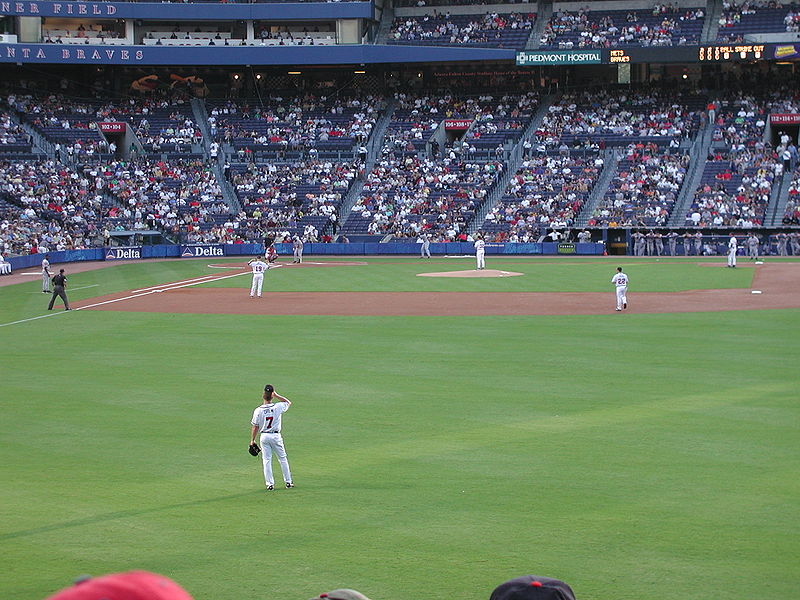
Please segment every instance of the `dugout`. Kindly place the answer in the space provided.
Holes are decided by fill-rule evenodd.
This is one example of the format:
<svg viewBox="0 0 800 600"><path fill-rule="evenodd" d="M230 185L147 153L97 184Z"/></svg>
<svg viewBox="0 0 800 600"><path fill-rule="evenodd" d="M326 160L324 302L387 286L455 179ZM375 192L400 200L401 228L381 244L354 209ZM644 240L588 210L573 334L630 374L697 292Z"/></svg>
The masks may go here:
<svg viewBox="0 0 800 600"><path fill-rule="evenodd" d="M126 247L133 246L146 246L167 244L171 243L164 238L163 232L146 230L145 231L133 230L119 230L115 231L110 231L109 246L122 246Z"/></svg>

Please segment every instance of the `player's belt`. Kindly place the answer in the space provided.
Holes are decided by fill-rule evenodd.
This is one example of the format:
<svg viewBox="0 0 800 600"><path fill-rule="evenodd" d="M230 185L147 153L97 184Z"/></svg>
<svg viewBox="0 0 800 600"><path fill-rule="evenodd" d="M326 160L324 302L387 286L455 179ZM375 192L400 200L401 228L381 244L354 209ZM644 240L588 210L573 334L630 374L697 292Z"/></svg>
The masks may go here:
<svg viewBox="0 0 800 600"><path fill-rule="evenodd" d="M267 433L271 434L280 433L280 431L264 431L261 433Z"/></svg>

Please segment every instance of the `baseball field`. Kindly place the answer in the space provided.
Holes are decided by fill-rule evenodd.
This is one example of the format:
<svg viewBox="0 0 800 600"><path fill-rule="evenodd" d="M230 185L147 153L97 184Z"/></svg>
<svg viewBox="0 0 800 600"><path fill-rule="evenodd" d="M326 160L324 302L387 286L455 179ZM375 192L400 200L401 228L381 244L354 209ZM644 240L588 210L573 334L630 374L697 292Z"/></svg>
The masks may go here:
<svg viewBox="0 0 800 600"><path fill-rule="evenodd" d="M375 600L486 600L495 585L522 574L560 578L572 586L579 600L794 598L800 588L800 411L798 400L800 261L773 261L726 270L719 259L503 258L488 256L489 276L473 277L474 258L376 258L316 259L267 271L263 299L249 298L250 276L241 261L178 260L66 266L73 311L47 311L39 277L32 269L1 279L0 308L2 411L0 530L0 599L40 600L80 577L141 568L171 576L199 600L306 599L337 587L353 587ZM294 402L282 426L296 487L265 492L260 461L247 453L250 418L267 382ZM615 313L611 277L619 264L630 277L629 309Z"/></svg>

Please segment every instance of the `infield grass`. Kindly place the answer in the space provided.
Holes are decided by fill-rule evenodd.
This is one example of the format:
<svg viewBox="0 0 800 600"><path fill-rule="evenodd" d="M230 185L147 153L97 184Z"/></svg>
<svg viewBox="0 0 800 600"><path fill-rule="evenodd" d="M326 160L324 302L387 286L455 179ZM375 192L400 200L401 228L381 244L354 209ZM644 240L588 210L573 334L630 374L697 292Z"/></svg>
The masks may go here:
<svg viewBox="0 0 800 600"><path fill-rule="evenodd" d="M488 598L492 588L509 578L528 573L560 578L572 585L581 600L666 600L673 597L739 599L745 584L767 597L792 598L800 585L799 443L797 310L752 312L538 317L355 317L187 315L81 311L0 328L3 411L0 522L0 547L7 576L0 578L0 598L40 600L78 576L141 568L169 574L199 600L304 599L337 587L356 587L374 600ZM560 281L565 290L607 291L616 261L511 261L487 265L527 274L503 280L430 280L413 276L419 269L416 259L369 260L370 266L271 270L267 275L267 289L413 289L472 290L489 283L542 292ZM246 454L250 416L267 381L295 402L285 417L284 436L298 488L265 493L259 461ZM675 290L703 278L703 287L747 287L751 270L713 269L680 261L626 266L634 289ZM96 284L85 297L208 273L189 262L168 261L127 265L74 275L72 286ZM37 281L0 290L2 322L41 314L43 294L30 294ZM428 270L472 268L455 260ZM247 275L227 283L250 284Z"/></svg>

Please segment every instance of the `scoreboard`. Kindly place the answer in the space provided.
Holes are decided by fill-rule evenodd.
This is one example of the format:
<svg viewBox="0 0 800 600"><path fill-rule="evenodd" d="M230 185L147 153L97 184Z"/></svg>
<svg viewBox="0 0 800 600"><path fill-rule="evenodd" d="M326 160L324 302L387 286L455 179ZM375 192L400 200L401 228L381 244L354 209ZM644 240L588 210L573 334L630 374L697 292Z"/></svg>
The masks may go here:
<svg viewBox="0 0 800 600"><path fill-rule="evenodd" d="M800 60L800 43L791 43L779 44L715 44L684 46L669 46L661 47L649 46L571 50L542 50L516 52L516 63L519 66L594 64L618 65L623 64L658 64L726 62L743 62L769 60Z"/></svg>
<svg viewBox="0 0 800 600"><path fill-rule="evenodd" d="M735 45L724 45L700 46L698 53L698 60L702 62L707 61L757 60L765 58L766 44L753 44L745 45L737 44Z"/></svg>

